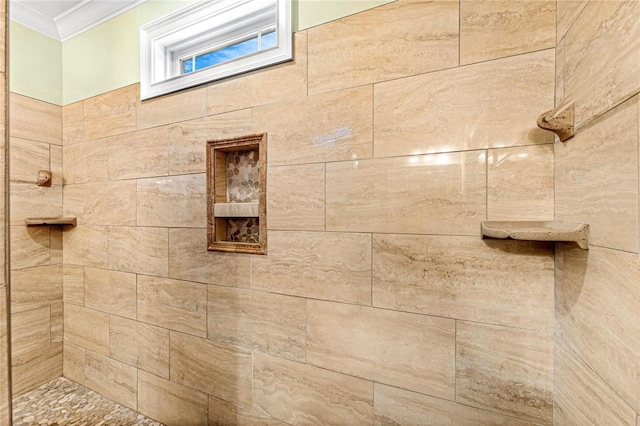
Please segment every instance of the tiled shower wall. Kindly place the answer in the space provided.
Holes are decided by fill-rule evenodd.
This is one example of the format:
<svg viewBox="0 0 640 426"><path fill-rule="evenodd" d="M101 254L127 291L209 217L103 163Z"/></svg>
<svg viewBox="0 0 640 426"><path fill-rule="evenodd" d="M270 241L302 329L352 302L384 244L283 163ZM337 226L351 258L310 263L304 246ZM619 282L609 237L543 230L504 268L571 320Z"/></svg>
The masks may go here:
<svg viewBox="0 0 640 426"><path fill-rule="evenodd" d="M411 423L552 424L554 248L552 244L480 240L479 229L483 219L550 219L554 218L553 137L535 127L536 116L554 106L555 2L400 1L295 34L295 62L141 103L137 84L63 107L64 214L78 216L79 226L64 231L64 375L169 425L244 424L271 419L296 424L334 424ZM269 251L267 257L206 252L205 140L268 132L268 205Z"/></svg>
<svg viewBox="0 0 640 426"><path fill-rule="evenodd" d="M575 100L578 132L569 142L556 144L555 157L556 219L589 223L591 227L591 248L588 252L559 245L556 255L556 299L555 420L557 424L638 425L640 408L640 294L638 206L639 169L638 164L639 129L640 53L640 1L575 1L558 3L557 105Z"/></svg>

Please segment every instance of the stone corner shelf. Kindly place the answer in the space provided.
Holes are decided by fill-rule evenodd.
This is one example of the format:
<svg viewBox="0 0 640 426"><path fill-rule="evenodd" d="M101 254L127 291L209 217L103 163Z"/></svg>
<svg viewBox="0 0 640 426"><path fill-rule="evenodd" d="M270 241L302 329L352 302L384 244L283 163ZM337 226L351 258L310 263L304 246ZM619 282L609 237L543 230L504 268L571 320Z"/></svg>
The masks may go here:
<svg viewBox="0 0 640 426"><path fill-rule="evenodd" d="M257 202L255 203L216 203L213 205L214 209L214 217L259 217L259 206Z"/></svg>
<svg viewBox="0 0 640 426"><path fill-rule="evenodd" d="M588 224L553 221L483 221L481 225L481 233L483 238L509 239L535 241L576 242L581 249L588 249L588 238L589 226Z"/></svg>
<svg viewBox="0 0 640 426"><path fill-rule="evenodd" d="M25 218L25 226L33 226L50 225L65 226L65 225L76 226L77 224L77 219L74 217L36 217L32 218Z"/></svg>

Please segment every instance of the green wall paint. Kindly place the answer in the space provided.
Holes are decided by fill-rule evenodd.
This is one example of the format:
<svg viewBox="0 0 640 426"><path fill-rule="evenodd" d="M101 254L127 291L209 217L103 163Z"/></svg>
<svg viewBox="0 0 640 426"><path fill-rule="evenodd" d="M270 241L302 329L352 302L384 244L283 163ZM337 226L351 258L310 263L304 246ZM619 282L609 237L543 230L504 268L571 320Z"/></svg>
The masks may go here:
<svg viewBox="0 0 640 426"><path fill-rule="evenodd" d="M10 21L10 34L9 38L10 60L9 78L10 91L40 100L59 105L63 103L62 74L62 44L58 41L30 29L14 21Z"/></svg>
<svg viewBox="0 0 640 426"><path fill-rule="evenodd" d="M12 22L12 27L21 28L19 32L12 30L11 37L17 39L11 46L11 91L54 103L65 105L138 82L139 78L139 27L192 3L197 0L149 0L139 6L62 43L34 32ZM393 1L389 0L294 0L294 29L302 30ZM21 52L44 52L38 55L25 55ZM23 72L31 64L32 73ZM51 58L53 51L57 52L57 59ZM38 61L37 67L27 61ZM54 64L58 72L50 71ZM53 50L52 45L59 46Z"/></svg>

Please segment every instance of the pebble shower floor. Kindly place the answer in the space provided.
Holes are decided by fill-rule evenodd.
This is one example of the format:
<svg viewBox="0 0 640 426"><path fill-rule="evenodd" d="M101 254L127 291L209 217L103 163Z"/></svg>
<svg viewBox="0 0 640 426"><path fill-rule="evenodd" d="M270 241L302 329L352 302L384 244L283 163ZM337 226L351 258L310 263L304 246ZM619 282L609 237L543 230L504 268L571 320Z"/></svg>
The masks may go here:
<svg viewBox="0 0 640 426"><path fill-rule="evenodd" d="M13 404L13 426L41 425L58 426L163 426L163 424L150 419L135 411L119 404L79 384L64 378L58 378L14 399Z"/></svg>

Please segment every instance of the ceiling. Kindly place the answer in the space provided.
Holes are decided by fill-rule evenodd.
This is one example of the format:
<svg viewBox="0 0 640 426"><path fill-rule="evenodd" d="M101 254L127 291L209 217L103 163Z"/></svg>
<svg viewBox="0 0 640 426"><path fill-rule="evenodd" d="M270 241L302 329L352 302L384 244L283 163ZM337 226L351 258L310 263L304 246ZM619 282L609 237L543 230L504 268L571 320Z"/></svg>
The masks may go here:
<svg viewBox="0 0 640 426"><path fill-rule="evenodd" d="M10 7L10 15L12 19L30 28L60 41L64 41L124 12L146 1L147 0L11 0Z"/></svg>

